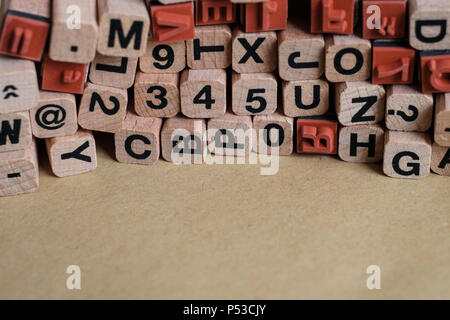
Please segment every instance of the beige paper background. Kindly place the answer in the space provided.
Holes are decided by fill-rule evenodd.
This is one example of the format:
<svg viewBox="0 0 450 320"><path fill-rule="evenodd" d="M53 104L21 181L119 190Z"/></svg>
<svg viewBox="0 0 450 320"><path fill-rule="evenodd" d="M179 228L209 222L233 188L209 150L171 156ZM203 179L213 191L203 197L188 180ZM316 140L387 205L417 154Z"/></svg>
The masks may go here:
<svg viewBox="0 0 450 320"><path fill-rule="evenodd" d="M296 155L282 158L279 173L275 176L259 176L259 166L177 166L161 161L153 168L116 163L113 158L112 135L98 136L99 168L93 173L62 179L52 176L45 158L41 170L41 187L36 194L0 199L0 298L61 298L78 299L82 298L225 299L383 298L450 299L450 178L433 175L421 181L396 180L383 176L380 165L351 164L329 157ZM72 264L80 265L82 273L82 291L66 290L66 268ZM382 290L369 291L366 287L366 268L373 264L380 265L382 273Z"/></svg>

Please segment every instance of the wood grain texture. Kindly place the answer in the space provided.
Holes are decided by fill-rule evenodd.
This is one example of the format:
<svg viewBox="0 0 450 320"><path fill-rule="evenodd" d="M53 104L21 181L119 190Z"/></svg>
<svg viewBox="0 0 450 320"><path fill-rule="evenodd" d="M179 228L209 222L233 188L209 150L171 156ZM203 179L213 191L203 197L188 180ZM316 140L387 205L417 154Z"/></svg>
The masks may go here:
<svg viewBox="0 0 450 320"><path fill-rule="evenodd" d="M50 18L51 12L50 0L4 0L1 2L6 2L6 7L10 10L18 11L39 16L46 18Z"/></svg>
<svg viewBox="0 0 450 320"><path fill-rule="evenodd" d="M445 176L450 176L450 148L448 147L443 147L437 144L438 143L433 143L432 148L431 165L431 169L434 173Z"/></svg>
<svg viewBox="0 0 450 320"><path fill-rule="evenodd" d="M147 73L178 73L185 69L186 65L186 45L185 41L174 42L162 44L156 44L153 40L151 33L148 39L147 47L144 55L139 58L139 67L142 72Z"/></svg>
<svg viewBox="0 0 450 320"><path fill-rule="evenodd" d="M329 109L329 83L323 79L319 79L315 80L287 81L282 82L283 110L284 114L290 117L313 116L323 115L327 113Z"/></svg>
<svg viewBox="0 0 450 320"><path fill-rule="evenodd" d="M135 78L137 66L138 58L114 57L105 56L97 53L93 62L91 63L90 68L89 79L92 83L100 85L114 87L123 89L127 89L133 86Z"/></svg>
<svg viewBox="0 0 450 320"><path fill-rule="evenodd" d="M269 115L258 115L253 118L253 151L260 154L287 156L293 154L293 119L284 115L278 111Z"/></svg>
<svg viewBox="0 0 450 320"><path fill-rule="evenodd" d="M341 127L339 135L339 149L338 153L340 158L344 161L350 162L367 163L375 163L380 161L383 159L385 134L384 129L381 125L376 124L374 125L361 125L345 127Z"/></svg>
<svg viewBox="0 0 450 320"><path fill-rule="evenodd" d="M450 147L450 93L443 94L438 94L436 97L435 115L434 130L434 141L438 144L445 147Z"/></svg>
<svg viewBox="0 0 450 320"><path fill-rule="evenodd" d="M12 151L27 148L32 141L32 135L30 117L29 112L16 112L18 113L0 114L0 152Z"/></svg>

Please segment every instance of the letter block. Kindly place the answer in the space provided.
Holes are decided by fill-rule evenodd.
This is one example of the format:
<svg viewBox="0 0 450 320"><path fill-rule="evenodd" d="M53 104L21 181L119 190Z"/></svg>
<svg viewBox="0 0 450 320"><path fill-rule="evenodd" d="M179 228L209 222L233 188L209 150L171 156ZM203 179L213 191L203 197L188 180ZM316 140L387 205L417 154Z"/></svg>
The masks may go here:
<svg viewBox="0 0 450 320"><path fill-rule="evenodd" d="M130 164L152 165L156 163L160 155L160 133L162 125L162 119L158 118L146 118L138 116L132 112L128 112L125 118L122 129L114 135L116 155L117 161Z"/></svg>
<svg viewBox="0 0 450 320"><path fill-rule="evenodd" d="M315 116L324 115L329 110L329 85L327 81L322 79L316 80L290 81L283 81L283 110L284 114L290 117L296 117Z"/></svg>
<svg viewBox="0 0 450 320"><path fill-rule="evenodd" d="M253 136L253 151L260 154L274 155L287 156L293 153L294 130L293 127L293 119L285 116L278 112L268 115L258 115L253 118L253 127L254 131Z"/></svg>
<svg viewBox="0 0 450 320"><path fill-rule="evenodd" d="M431 140L428 134L413 132L409 132L387 131L385 135L385 145L383 166L383 170L386 175L394 178L417 179L422 178L429 175L430 169L432 149Z"/></svg>
<svg viewBox="0 0 450 320"><path fill-rule="evenodd" d="M74 135L50 138L45 140L47 151L52 172L58 177L66 177L80 174L92 171L97 168L97 161L95 139L90 131L79 129Z"/></svg>
<svg viewBox="0 0 450 320"><path fill-rule="evenodd" d="M138 72L136 76L136 80L134 88L135 112L142 117L151 117L168 118L176 116L180 111L179 75L177 73L171 74L146 74Z"/></svg>
<svg viewBox="0 0 450 320"><path fill-rule="evenodd" d="M134 83L138 59L139 58L117 57L110 57L102 55L98 53L90 66L89 80L95 84L125 89L132 87Z"/></svg>
<svg viewBox="0 0 450 320"><path fill-rule="evenodd" d="M294 131L295 133L296 151L297 153L312 154L322 154L333 155L337 154L338 148L338 123L334 119L320 116L315 116L311 117L304 117L293 119L296 126Z"/></svg>
<svg viewBox="0 0 450 320"><path fill-rule="evenodd" d="M422 92L425 93L431 93L450 92L450 51L448 50L446 51L424 51L420 53L420 57Z"/></svg>
<svg viewBox="0 0 450 320"><path fill-rule="evenodd" d="M39 174L37 150L36 144L33 139L32 142L24 149L0 153L0 197L18 195L33 192L39 188Z"/></svg>
<svg viewBox="0 0 450 320"><path fill-rule="evenodd" d="M235 26L233 31L232 48L232 64L233 70L239 73L249 73L272 72L276 70L278 64L277 59L277 36L275 32L244 33L239 27Z"/></svg>
<svg viewBox="0 0 450 320"><path fill-rule="evenodd" d="M194 8L192 2L184 2L186 3L181 3L166 5L150 4L150 13L151 17L153 38L156 43L167 43L194 39L195 35L194 24L195 24L194 17Z"/></svg>
<svg viewBox="0 0 450 320"><path fill-rule="evenodd" d="M424 132L431 128L432 123L434 104L434 100L432 94L422 94L415 86L401 85L395 85L391 86L388 86L386 104L386 127L391 130L402 131L415 131Z"/></svg>
<svg viewBox="0 0 450 320"><path fill-rule="evenodd" d="M235 114L240 116L249 115L256 115L271 114L276 111L278 105L277 92L278 84L276 75L272 73L262 73L240 74L233 72L232 75L232 109Z"/></svg>
<svg viewBox="0 0 450 320"><path fill-rule="evenodd" d="M161 143L162 155L165 160L177 164L203 164L203 154L206 149L206 124L205 120L193 119L189 119L182 116L178 116L167 120L166 119L161 132Z"/></svg>
<svg viewBox="0 0 450 320"><path fill-rule="evenodd" d="M10 0L5 17L3 19L3 27L0 38L0 53L3 54L35 61L40 61L44 52L50 27L50 0Z"/></svg>
<svg viewBox="0 0 450 320"><path fill-rule="evenodd" d="M324 72L325 64L325 43L323 35L311 34L307 31L307 27L304 23L288 21L286 30L280 32L278 38L279 73L281 78L288 81L301 80L315 80L320 78Z"/></svg>
<svg viewBox="0 0 450 320"><path fill-rule="evenodd" d="M139 66L141 71L145 73L178 73L185 69L186 65L186 46L185 41L181 41L164 44L156 44L153 40L151 34L148 41L147 48L145 55L139 58Z"/></svg>
<svg viewBox="0 0 450 320"><path fill-rule="evenodd" d="M92 130L104 132L115 133L121 130L127 109L128 101L128 95L127 90L96 85L94 84L88 83L86 87L85 92L82 97L79 109L78 118L78 122L81 127L88 130Z"/></svg>
<svg viewBox="0 0 450 320"><path fill-rule="evenodd" d="M450 32L448 32L448 27L450 24L450 2L447 0L409 0L409 42L412 47L418 50L445 50L450 48Z"/></svg>
<svg viewBox="0 0 450 320"><path fill-rule="evenodd" d="M325 70L326 78L331 82L360 81L369 80L371 73L371 44L369 40L365 40L353 35L333 35L325 37L325 50L326 54L325 59Z"/></svg>
<svg viewBox="0 0 450 320"><path fill-rule="evenodd" d="M210 25L227 24L236 22L236 16L237 18L236 10L237 12L236 5L232 3L228 0L195 0L196 16L196 25L199 26L206 25Z"/></svg>
<svg viewBox="0 0 450 320"><path fill-rule="evenodd" d="M181 75L180 84L181 106L181 110L184 115L190 118L215 118L225 114L227 105L226 86L227 86L226 71L221 69L207 70L190 70L186 69Z"/></svg>
<svg viewBox="0 0 450 320"><path fill-rule="evenodd" d="M209 119L207 125L208 129L207 140L208 149L211 154L220 155L243 157L249 154L252 149L252 120L251 116L239 116L228 112L217 118Z"/></svg>
<svg viewBox="0 0 450 320"><path fill-rule="evenodd" d="M186 41L187 59L187 65L192 69L227 69L231 64L231 30L229 26L225 25L220 25L216 26L211 26L195 27L195 39Z"/></svg>
<svg viewBox="0 0 450 320"><path fill-rule="evenodd" d="M450 93L441 94L437 95L436 100L435 116L434 131L434 141L438 144L445 147L450 147Z"/></svg>
<svg viewBox="0 0 450 320"><path fill-rule="evenodd" d="M146 48L150 25L149 15L145 3L141 0L98 0L99 29L97 51L102 54L108 56L131 57L136 58L144 55Z"/></svg>
<svg viewBox="0 0 450 320"><path fill-rule="evenodd" d="M54 91L77 94L83 94L86 79L88 64L81 64L65 62L54 61L46 54L42 67L42 81L41 86L42 90Z"/></svg>
<svg viewBox="0 0 450 320"><path fill-rule="evenodd" d="M410 48L407 44L399 43L388 41L378 40L373 43L372 61L372 83L377 84L409 84L414 82L415 50Z"/></svg>
<svg viewBox="0 0 450 320"><path fill-rule="evenodd" d="M18 113L0 114L0 152L12 151L22 149L24 149L29 146L32 140L32 136L31 125L30 121L29 112L16 112Z"/></svg>
<svg viewBox="0 0 450 320"><path fill-rule="evenodd" d="M263 2L242 4L242 10L241 19L246 33L267 31L286 30L288 11L288 0L268 0Z"/></svg>
<svg viewBox="0 0 450 320"><path fill-rule="evenodd" d="M40 100L36 107L30 110L31 127L34 136L42 139L75 134L78 128L77 115L77 108L75 96L71 94L55 92L41 91L40 94Z"/></svg>
<svg viewBox="0 0 450 320"><path fill-rule="evenodd" d="M406 37L407 13L407 0L392 0L388 1L372 0L363 0L362 8L363 16L363 21L362 25L363 31L363 39L401 39ZM379 15L379 19L377 19L377 15Z"/></svg>
<svg viewBox="0 0 450 320"><path fill-rule="evenodd" d="M444 147L440 146L436 143L433 143L432 149L431 164L431 169L434 173L445 176L450 176L450 148L448 147Z"/></svg>
<svg viewBox="0 0 450 320"><path fill-rule="evenodd" d="M4 56L0 56L0 114L29 110L37 104L39 97L39 89L35 66L33 62Z"/></svg>
<svg viewBox="0 0 450 320"><path fill-rule="evenodd" d="M311 32L314 33L353 34L354 21L355 0L311 0Z"/></svg>
<svg viewBox="0 0 450 320"><path fill-rule="evenodd" d="M375 125L362 125L346 127L341 127L339 135L339 156L343 161L365 163L373 163L381 161L383 159L384 147L384 128L377 124Z"/></svg>
<svg viewBox="0 0 450 320"><path fill-rule="evenodd" d="M375 85L365 81L361 82L352 82L340 83L335 86L335 97L336 113L340 123L345 126L364 124L376 124L384 119L386 95L384 87L380 85Z"/></svg>

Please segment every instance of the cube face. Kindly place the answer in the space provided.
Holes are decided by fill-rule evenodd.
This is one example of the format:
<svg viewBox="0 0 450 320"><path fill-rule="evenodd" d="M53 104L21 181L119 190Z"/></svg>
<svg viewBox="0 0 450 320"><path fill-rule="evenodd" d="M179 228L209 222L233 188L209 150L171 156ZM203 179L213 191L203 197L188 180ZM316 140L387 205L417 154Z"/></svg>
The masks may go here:
<svg viewBox="0 0 450 320"><path fill-rule="evenodd" d="M49 138L75 134L78 128L77 115L77 108L75 98L74 96L69 94L48 92L41 91L40 96L40 100L37 106L30 110L30 117L33 135L39 138Z"/></svg>
<svg viewBox="0 0 450 320"><path fill-rule="evenodd" d="M6 15L0 40L0 53L3 54L36 61L40 61L42 57L45 48L50 27L49 19L43 18L40 20L25 16L15 14L9 11Z"/></svg>
<svg viewBox="0 0 450 320"><path fill-rule="evenodd" d="M381 161L383 159L384 145L384 129L379 125L360 125L362 126L341 127L339 135L339 156L343 161L365 163L373 163Z"/></svg>
<svg viewBox="0 0 450 320"><path fill-rule="evenodd" d="M355 0L311 0L311 33L322 33L345 34L352 34L354 25L354 14Z"/></svg>
<svg viewBox="0 0 450 320"><path fill-rule="evenodd" d="M397 46L394 44L379 42L375 42L373 47L372 78L372 83L377 84L408 84L413 83L414 79L415 53L415 50L407 47Z"/></svg>
<svg viewBox="0 0 450 320"><path fill-rule="evenodd" d="M141 72L150 73L178 73L185 69L186 65L186 46L185 41L174 42L165 44L158 44L153 41L153 39L149 39L146 52L144 56L139 58L139 64Z"/></svg>
<svg viewBox="0 0 450 320"><path fill-rule="evenodd" d="M183 3L167 5L150 5L150 12L152 24L153 35L155 43L165 43L186 40L190 40L195 37L194 24L194 13L193 2L187 2Z"/></svg>
<svg viewBox="0 0 450 320"><path fill-rule="evenodd" d="M210 25L225 24L232 23L236 22L236 5L232 3L228 0L196 0L195 2L196 22L195 20L197 26Z"/></svg>
<svg viewBox="0 0 450 320"><path fill-rule="evenodd" d="M266 116L255 116L253 122L253 127L254 131L253 136L253 150L260 154L274 155L287 156L292 154L293 150L294 133L293 130L293 120L278 113Z"/></svg>
<svg viewBox="0 0 450 320"><path fill-rule="evenodd" d="M450 82L449 78L450 70L450 51L426 51L421 53L420 54L422 93L431 93L450 92Z"/></svg>
<svg viewBox="0 0 450 320"><path fill-rule="evenodd" d="M448 147L443 147L439 145L435 142L432 147L432 154L431 169L434 173L445 176L450 176L450 148Z"/></svg>
<svg viewBox="0 0 450 320"><path fill-rule="evenodd" d="M285 30L287 23L288 0L269 0L261 3L252 3L244 4L244 26L245 32L255 32L268 31Z"/></svg>
<svg viewBox="0 0 450 320"><path fill-rule="evenodd" d="M77 94L81 94L84 92L84 88L87 71L87 64L80 64L54 61L47 55L44 59L42 70L42 89L45 90Z"/></svg>
<svg viewBox="0 0 450 320"><path fill-rule="evenodd" d="M136 72L136 69L138 58L118 57L109 57L97 54L90 67L89 79L92 83L105 86L108 86L126 89L133 86Z"/></svg>
<svg viewBox="0 0 450 320"><path fill-rule="evenodd" d="M405 38L406 34L407 16L407 1L405 0L382 1L376 0L363 0L363 38L368 39L398 39ZM379 7L380 13L380 26L375 25L376 21L372 17L377 11ZM377 8L372 7L377 5Z"/></svg>
<svg viewBox="0 0 450 320"><path fill-rule="evenodd" d="M32 135L31 128L30 117L28 112L17 112L19 113L0 114L0 152L13 151L23 149L29 146L32 141Z"/></svg>
<svg viewBox="0 0 450 320"><path fill-rule="evenodd" d="M329 110L329 85L327 81L321 79L317 80L293 81L283 82L283 106L284 114L290 117L295 117L316 116L323 115Z"/></svg>
<svg viewBox="0 0 450 320"><path fill-rule="evenodd" d="M300 118L296 119L296 149L297 153L312 154L325 154L332 155L337 154L338 123L336 121L323 119L316 117L311 117L309 118Z"/></svg>
<svg viewBox="0 0 450 320"><path fill-rule="evenodd" d="M450 93L436 95L436 106L434 128L434 141L438 144L445 147L450 147Z"/></svg>

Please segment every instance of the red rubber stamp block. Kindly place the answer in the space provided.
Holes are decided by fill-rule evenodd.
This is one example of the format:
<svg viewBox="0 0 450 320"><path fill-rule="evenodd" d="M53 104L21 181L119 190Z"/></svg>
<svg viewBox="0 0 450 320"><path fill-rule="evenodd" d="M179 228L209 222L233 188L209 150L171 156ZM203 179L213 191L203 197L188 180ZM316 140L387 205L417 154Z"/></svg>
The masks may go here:
<svg viewBox="0 0 450 320"><path fill-rule="evenodd" d="M372 84L408 84L413 83L414 79L415 51L406 44L401 42L384 41L380 40L373 43L373 51L372 56L373 60L372 67Z"/></svg>
<svg viewBox="0 0 450 320"><path fill-rule="evenodd" d="M363 39L398 39L406 37L407 5L407 0L392 0L388 1L372 0L363 0Z"/></svg>
<svg viewBox="0 0 450 320"><path fill-rule="evenodd" d="M208 25L225 24L232 23L236 21L236 5L232 3L228 0L196 0L196 25L200 26L203 25Z"/></svg>
<svg viewBox="0 0 450 320"><path fill-rule="evenodd" d="M45 90L63 92L67 93L82 94L84 91L85 79L86 81L87 64L80 64L64 62L60 62L52 60L46 54L42 67L42 89Z"/></svg>
<svg viewBox="0 0 450 320"><path fill-rule="evenodd" d="M429 93L450 92L450 51L425 51L420 53L420 57L422 89L422 93Z"/></svg>
<svg viewBox="0 0 450 320"><path fill-rule="evenodd" d="M296 125L296 130L297 140L296 138L297 153L316 154L337 154L337 147L338 125L337 121L332 120L322 117L309 117L305 118L297 118Z"/></svg>
<svg viewBox="0 0 450 320"><path fill-rule="evenodd" d="M311 0L311 33L322 33L345 34L352 34L354 25L355 0Z"/></svg>
<svg viewBox="0 0 450 320"><path fill-rule="evenodd" d="M150 10L154 42L157 43L166 43L193 39L195 37L194 26L194 15L193 2L187 2L183 3L170 5L150 5Z"/></svg>
<svg viewBox="0 0 450 320"><path fill-rule="evenodd" d="M5 18L2 33L0 39L0 53L3 54L35 61L40 61L42 57L46 44L50 26L49 19L42 17L15 11L8 11Z"/></svg>
<svg viewBox="0 0 450 320"><path fill-rule="evenodd" d="M243 4L244 8L243 20L245 32L254 32L269 31L282 30L286 29L287 23L288 0L269 0L264 2Z"/></svg>

